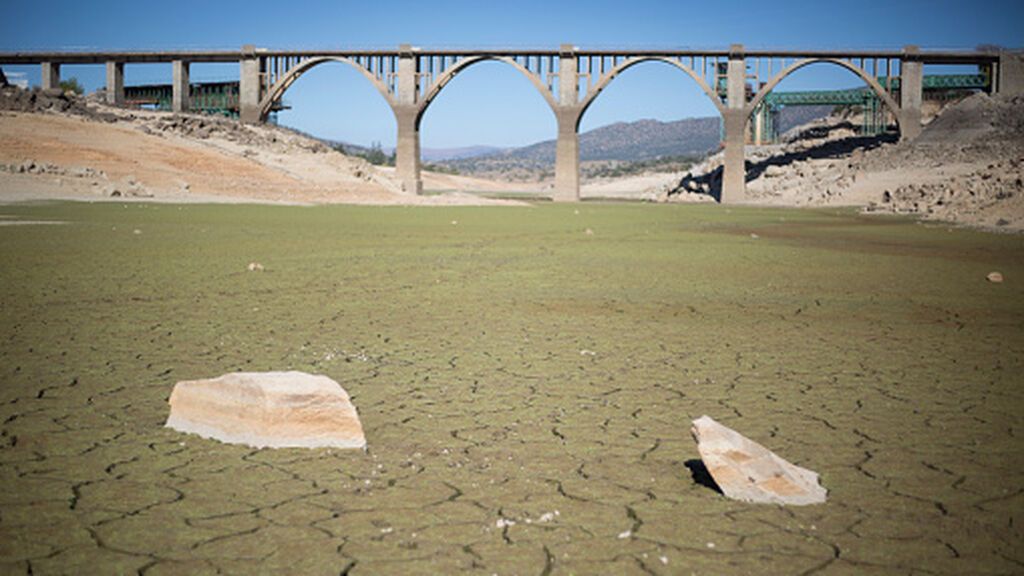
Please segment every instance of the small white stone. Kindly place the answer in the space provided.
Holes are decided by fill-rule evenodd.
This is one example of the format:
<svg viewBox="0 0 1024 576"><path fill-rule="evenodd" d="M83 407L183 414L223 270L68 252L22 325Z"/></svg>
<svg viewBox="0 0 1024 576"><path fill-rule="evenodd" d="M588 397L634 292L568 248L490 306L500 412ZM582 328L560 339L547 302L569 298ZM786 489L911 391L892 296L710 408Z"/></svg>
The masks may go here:
<svg viewBox="0 0 1024 576"><path fill-rule="evenodd" d="M618 534L618 539L624 539L629 538L632 534L631 530L627 530Z"/></svg>

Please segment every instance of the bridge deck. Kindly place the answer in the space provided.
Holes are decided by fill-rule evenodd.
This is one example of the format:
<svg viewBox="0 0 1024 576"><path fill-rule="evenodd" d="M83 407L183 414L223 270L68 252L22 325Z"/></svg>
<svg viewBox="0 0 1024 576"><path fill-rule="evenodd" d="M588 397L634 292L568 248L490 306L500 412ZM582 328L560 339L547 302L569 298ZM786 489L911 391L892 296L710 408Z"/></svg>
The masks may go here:
<svg viewBox="0 0 1024 576"><path fill-rule="evenodd" d="M0 52L0 64L39 64L45 62L55 62L65 64L98 64L110 61L130 63L156 63L177 61L198 62L235 62L252 53L240 50L221 51L82 51ZM742 50L742 55L753 58L847 58L881 59L906 57L904 50ZM597 49L574 48L573 53L579 56L660 56L681 58L696 57L728 57L731 52L727 49ZM492 49L414 48L407 50L422 56L540 56L555 57L563 53L560 49L535 49L496 48ZM262 57L315 57L398 56L408 51L401 49L303 50L269 50L261 49L254 52ZM914 59L930 64L968 64L997 62L999 57L998 53L972 50L956 51L947 50L935 51L923 50L913 55Z"/></svg>

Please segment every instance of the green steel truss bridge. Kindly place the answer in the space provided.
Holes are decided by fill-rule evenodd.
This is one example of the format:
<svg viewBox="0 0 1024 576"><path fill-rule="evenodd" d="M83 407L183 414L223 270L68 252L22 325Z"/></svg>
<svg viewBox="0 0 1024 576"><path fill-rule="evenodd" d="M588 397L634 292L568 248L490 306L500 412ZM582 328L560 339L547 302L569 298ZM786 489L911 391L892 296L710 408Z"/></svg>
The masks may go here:
<svg viewBox="0 0 1024 576"><path fill-rule="evenodd" d="M240 81L221 81L211 82L190 83L190 109L197 112L239 119L240 113ZM129 106L139 107L165 111L173 111L173 84L147 84L145 85L125 85L124 90L124 103ZM281 100L277 100L271 108L269 119L273 120L274 114L289 107Z"/></svg>
<svg viewBox="0 0 1024 576"><path fill-rule="evenodd" d="M848 89L808 91L772 91L766 95L754 112L751 124L751 140L756 144L777 142L779 135L777 129L778 115L783 108L791 106L838 106L859 107L862 113L861 133L865 135L878 135L890 127L889 114L880 98L871 90L866 87ZM941 75L926 75L922 78L923 100L941 101L962 96L965 92L991 91L992 79L988 73L973 74ZM882 76L877 78L879 85L899 97L901 81L899 77L890 78Z"/></svg>

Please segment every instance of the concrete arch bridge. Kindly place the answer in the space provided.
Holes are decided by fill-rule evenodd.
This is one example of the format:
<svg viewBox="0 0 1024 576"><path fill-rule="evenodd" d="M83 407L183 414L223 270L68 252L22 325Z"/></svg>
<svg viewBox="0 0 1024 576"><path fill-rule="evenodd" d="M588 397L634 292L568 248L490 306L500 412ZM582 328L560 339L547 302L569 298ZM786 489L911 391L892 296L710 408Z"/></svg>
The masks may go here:
<svg viewBox="0 0 1024 576"><path fill-rule="evenodd" d="M189 64L197 62L238 62L240 67L239 112L243 122L263 122L292 85L304 73L326 62L342 62L360 71L390 105L397 122L396 173L405 191L414 195L422 192L419 127L426 109L456 75L479 62L500 61L526 77L549 105L558 123L554 200L578 201L580 186L578 130L581 118L600 93L624 71L642 62L659 61L691 77L723 117L725 161L721 202L742 202L745 198L744 142L751 117L772 90L791 73L818 62L842 67L859 77L892 114L904 139L914 138L920 131L924 64L970 64L990 75L990 91L1002 93L1024 93L1024 62L1020 53L1001 51L925 51L911 45L900 50L831 51L799 50L747 50L737 43L726 50L586 50L567 44L551 50L478 50L422 49L403 44L395 50L277 51L245 46L239 51L207 52L34 53L0 53L0 64L41 64L43 88L58 86L60 63L106 63L107 75L107 99L115 105L124 102L124 64L139 62L172 62L174 110L189 109ZM879 83L879 78L899 78L899 93L892 91L892 82Z"/></svg>

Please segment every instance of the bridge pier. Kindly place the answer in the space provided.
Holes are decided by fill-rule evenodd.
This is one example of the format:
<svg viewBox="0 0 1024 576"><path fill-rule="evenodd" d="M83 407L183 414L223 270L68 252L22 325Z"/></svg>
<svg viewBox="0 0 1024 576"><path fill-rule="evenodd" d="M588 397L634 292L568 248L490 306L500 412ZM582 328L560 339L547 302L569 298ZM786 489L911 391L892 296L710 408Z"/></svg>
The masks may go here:
<svg viewBox="0 0 1024 576"><path fill-rule="evenodd" d="M243 45L242 50L242 56L240 63L239 111L240 121L247 123L257 123L261 122L260 113L260 64L254 45Z"/></svg>
<svg viewBox="0 0 1024 576"><path fill-rule="evenodd" d="M396 175L404 192L416 195L422 194L419 123L419 109L415 106L399 105L394 108L397 126L397 143L395 151L395 159Z"/></svg>
<svg viewBox="0 0 1024 576"><path fill-rule="evenodd" d="M997 79L997 84L995 88L996 93L1008 95L1020 95L1024 94L1024 54L1014 53L1004 51L1000 53L998 66Z"/></svg>
<svg viewBox="0 0 1024 576"><path fill-rule="evenodd" d="M573 109L561 109L556 112L558 127L558 132L556 144L555 185L552 199L557 202L574 202L580 200L580 171L578 122L579 118L578 111Z"/></svg>
<svg viewBox="0 0 1024 576"><path fill-rule="evenodd" d="M41 62L41 86L43 90L52 89L56 89L60 87L60 64L52 62Z"/></svg>
<svg viewBox="0 0 1024 576"><path fill-rule="evenodd" d="M915 46L906 46L903 51L903 55L900 65L900 103L899 124L901 140L910 140L917 137L922 131L921 121L922 117L921 107L923 96L923 64L919 58L919 48Z"/></svg>
<svg viewBox="0 0 1024 576"><path fill-rule="evenodd" d="M392 105L397 125L397 139L395 153L396 174L404 192L419 195L422 191L419 124L421 111L417 103L419 92L418 60L410 44L404 44L399 46L397 102Z"/></svg>
<svg viewBox="0 0 1024 576"><path fill-rule="evenodd" d="M118 106L123 106L125 101L124 78L124 62L108 61L106 64L106 89L105 87L106 102L111 105Z"/></svg>
<svg viewBox="0 0 1024 576"><path fill-rule="evenodd" d="M177 113L189 111L190 106L190 91L189 68L189 62L181 60L174 60L172 63L172 111Z"/></svg>
<svg viewBox="0 0 1024 576"><path fill-rule="evenodd" d="M558 103L554 111L558 125L558 132L556 144L555 185L553 193L553 200L559 202L574 202L580 200L580 167L578 125L582 110L579 104L579 88L578 63L574 45L564 44L560 46L558 74L559 81L558 90Z"/></svg>
<svg viewBox="0 0 1024 576"><path fill-rule="evenodd" d="M727 70L727 79L726 106L723 112L723 119L725 136L722 186L720 200L722 204L743 202L746 198L745 191L745 153L746 127L750 112L746 105L746 65L742 45L734 44L730 48Z"/></svg>

